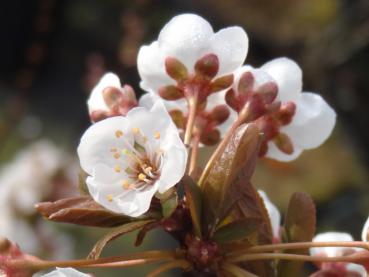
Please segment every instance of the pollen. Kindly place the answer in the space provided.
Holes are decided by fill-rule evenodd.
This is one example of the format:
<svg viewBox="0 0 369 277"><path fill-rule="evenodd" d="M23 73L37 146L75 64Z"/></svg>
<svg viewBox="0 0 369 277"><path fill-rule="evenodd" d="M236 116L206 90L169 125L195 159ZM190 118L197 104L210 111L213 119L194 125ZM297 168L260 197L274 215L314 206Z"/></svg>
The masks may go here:
<svg viewBox="0 0 369 277"><path fill-rule="evenodd" d="M136 127L134 127L133 129L132 127L132 131L134 134L138 134L140 131L140 129Z"/></svg>
<svg viewBox="0 0 369 277"><path fill-rule="evenodd" d="M161 132L157 131L154 133L154 138L156 139L160 139L161 134L159 133Z"/></svg>
<svg viewBox="0 0 369 277"><path fill-rule="evenodd" d="M112 194L108 194L106 197L106 199L110 202L114 201L113 200L113 195Z"/></svg>
<svg viewBox="0 0 369 277"><path fill-rule="evenodd" d="M122 187L127 190L130 189L130 185L131 186L129 182L127 181L129 180L123 180L122 183Z"/></svg>
<svg viewBox="0 0 369 277"><path fill-rule="evenodd" d="M119 159L120 158L120 154L118 153L114 153L113 157L116 159Z"/></svg>
<svg viewBox="0 0 369 277"><path fill-rule="evenodd" d="M145 174L141 173L138 175L138 178L139 180L144 181L145 180L147 176Z"/></svg>
<svg viewBox="0 0 369 277"><path fill-rule="evenodd" d="M125 149L123 149L122 152L124 155L129 155L130 154L129 150Z"/></svg>
<svg viewBox="0 0 369 277"><path fill-rule="evenodd" d="M121 138L119 137L123 136L123 132L121 130L117 130L115 133L115 135L117 138Z"/></svg>
<svg viewBox="0 0 369 277"><path fill-rule="evenodd" d="M109 150L112 152L117 152L117 148L115 147L113 147Z"/></svg>
<svg viewBox="0 0 369 277"><path fill-rule="evenodd" d="M119 165L115 165L114 170L114 171L118 173L121 172L121 166Z"/></svg>

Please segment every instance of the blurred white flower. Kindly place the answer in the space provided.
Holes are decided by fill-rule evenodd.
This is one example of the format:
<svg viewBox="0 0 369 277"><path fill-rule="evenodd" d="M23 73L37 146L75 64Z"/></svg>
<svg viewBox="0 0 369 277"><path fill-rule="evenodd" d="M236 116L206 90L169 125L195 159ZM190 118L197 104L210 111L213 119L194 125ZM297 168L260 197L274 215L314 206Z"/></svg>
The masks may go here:
<svg viewBox="0 0 369 277"><path fill-rule="evenodd" d="M201 112L197 113L197 117L195 121L195 125L198 130L201 130L202 135L200 141L204 144L200 144L200 146L217 143L218 139L212 140L212 134L217 133L217 138L222 139L237 117L237 113L234 111L226 107L225 102L225 91L211 94L207 99L206 107ZM180 132L184 131L188 114L188 106L185 99L181 99L170 101L162 100L164 105L179 129L180 129ZM157 94L150 92L143 95L139 100L139 106L141 106L150 109L153 105L160 98Z"/></svg>
<svg viewBox="0 0 369 277"><path fill-rule="evenodd" d="M278 90L277 101L281 101L281 109L286 109L283 113L279 115L277 127L279 136L274 139L268 141L266 156L281 161L289 161L298 157L303 150L315 148L319 146L328 138L332 131L336 120L336 115L333 109L326 103L322 97L317 94L309 92L302 92L302 72L299 66L293 61L287 58L278 58L263 65L261 69L267 72L278 83ZM292 150L288 144L292 144Z"/></svg>
<svg viewBox="0 0 369 277"><path fill-rule="evenodd" d="M362 231L361 236L362 241L367 242L368 242L368 238L369 226L369 217L368 217L364 224Z"/></svg>
<svg viewBox="0 0 369 277"><path fill-rule="evenodd" d="M365 277L367 276L365 268L363 266L351 263L344 263L324 262L319 265L322 271L333 272L338 271L342 274L343 273L354 273L359 274L359 276ZM314 247L310 249L310 255L313 256L339 257L342 256L349 255L361 250L360 248L348 247ZM353 237L348 233L336 232L327 232L316 235L313 239L313 242L340 242L353 241Z"/></svg>
<svg viewBox="0 0 369 277"><path fill-rule="evenodd" d="M0 236L4 236L21 245L22 249L28 253L36 254L40 249L40 241L37 240L40 233L40 229L36 229L36 225L31 225L28 220L30 215L35 213L34 205L41 201L53 191L52 179L59 170L66 167L65 162L69 160L66 154L59 150L50 142L46 140L40 140L31 144L19 152L11 162L3 166L0 170ZM58 250L58 246L54 249Z"/></svg>
<svg viewBox="0 0 369 277"><path fill-rule="evenodd" d="M281 217L280 213L278 209L269 199L265 192L261 190L258 190L259 195L260 195L264 202L265 207L268 213L270 220L273 233L273 238L275 242L280 241L280 231L281 221Z"/></svg>
<svg viewBox="0 0 369 277"><path fill-rule="evenodd" d="M118 115L124 115L133 107L137 106L137 102L134 91L129 85L125 85L122 87L118 76L113 73L106 73L99 82L93 89L87 102L89 113L92 121L96 122L105 118Z"/></svg>
<svg viewBox="0 0 369 277"><path fill-rule="evenodd" d="M135 217L143 214L149 209L152 198L156 192L163 193L178 183L184 174L187 160L187 151L179 136L178 131L162 103L158 100L150 110L142 107L133 108L125 117L121 116L114 117L103 120L91 126L82 137L78 150L81 166L90 176L86 180L90 193L95 201L112 211Z"/></svg>
<svg viewBox="0 0 369 277"><path fill-rule="evenodd" d="M49 273L43 275L40 277L91 277L91 275L87 274L81 272L76 270L77 269L72 268L68 267L70 268L55 268L57 269Z"/></svg>
<svg viewBox="0 0 369 277"><path fill-rule="evenodd" d="M203 18L194 14L183 14L174 17L164 26L159 35L158 40L153 42L147 46L142 46L139 51L137 63L140 76L142 80L141 87L148 91L152 90L157 94L159 89L176 83L174 79L178 82L185 75L192 76L200 73L204 73L212 78L229 74L242 65L246 57L248 49L248 38L244 30L237 26L225 28L215 33L214 32L211 25ZM168 60L176 68L181 70L180 74L171 74L171 66L168 67ZM204 57L208 63L206 65L197 63Z"/></svg>

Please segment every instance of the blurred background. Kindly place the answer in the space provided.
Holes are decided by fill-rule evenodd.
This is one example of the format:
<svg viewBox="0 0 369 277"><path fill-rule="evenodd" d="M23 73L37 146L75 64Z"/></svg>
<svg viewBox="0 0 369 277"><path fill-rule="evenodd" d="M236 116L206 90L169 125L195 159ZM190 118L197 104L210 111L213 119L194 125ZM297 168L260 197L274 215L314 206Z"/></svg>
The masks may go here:
<svg viewBox="0 0 369 277"><path fill-rule="evenodd" d="M107 231L46 222L34 213L33 203L44 200L53 200L78 193L77 188L79 167L75 151L81 134L89 125L86 102L89 93L104 72L113 71L121 77L122 83L130 83L141 94L136 66L136 58L139 47L156 39L161 28L172 16L186 12L194 12L206 18L216 30L231 25L241 25L249 34L250 46L247 62L257 67L276 57L287 56L297 61L304 71L304 90L319 92L338 113L338 122L332 137L321 148L305 152L296 162L284 164L269 160L260 160L253 183L266 191L271 199L284 211L292 192L302 190L311 194L317 203L318 232L333 230L350 232L359 240L362 227L369 213L369 19L369 0L229 0L225 1L203 0L169 0L165 1L145 0L63 0L2 1L0 11L0 143L0 234L18 242L25 251L45 257L61 259L86 256L93 243ZM174 242L162 232L153 232L146 241L147 248L169 247ZM133 250L133 238L128 237L119 240L104 253L111 255ZM96 270L96 276L121 276L119 269L107 274ZM133 269L128 276L142 276L142 269ZM156 240L158 236L168 238Z"/></svg>

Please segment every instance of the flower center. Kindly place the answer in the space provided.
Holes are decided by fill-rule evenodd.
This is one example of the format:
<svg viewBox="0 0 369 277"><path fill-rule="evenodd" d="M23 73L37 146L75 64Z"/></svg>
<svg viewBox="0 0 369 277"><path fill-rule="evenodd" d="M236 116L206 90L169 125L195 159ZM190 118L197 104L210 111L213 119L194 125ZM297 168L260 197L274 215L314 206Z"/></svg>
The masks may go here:
<svg viewBox="0 0 369 277"><path fill-rule="evenodd" d="M120 147L113 147L109 150L111 155L114 160L113 173L122 175L121 185L124 190L144 190L149 186L153 185L160 176L160 172L162 164L163 151L159 148L160 132L156 131L153 136L153 140L149 140L147 136L138 128L132 128L131 132L133 135L133 142L127 140L122 130L116 130L114 134ZM107 195L108 201L113 201L112 195Z"/></svg>

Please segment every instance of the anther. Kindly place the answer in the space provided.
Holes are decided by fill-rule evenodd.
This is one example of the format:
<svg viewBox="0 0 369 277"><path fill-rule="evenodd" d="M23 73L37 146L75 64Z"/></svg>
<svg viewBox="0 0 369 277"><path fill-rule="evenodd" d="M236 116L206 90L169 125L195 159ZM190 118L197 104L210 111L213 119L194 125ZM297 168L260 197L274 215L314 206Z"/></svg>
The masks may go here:
<svg viewBox="0 0 369 277"><path fill-rule="evenodd" d="M121 166L119 165L115 165L114 169L116 173L117 171L117 173L121 172Z"/></svg>
<svg viewBox="0 0 369 277"><path fill-rule="evenodd" d="M119 159L120 158L120 154L118 153L114 153L113 157L116 159Z"/></svg>
<svg viewBox="0 0 369 277"><path fill-rule="evenodd" d="M142 181L144 181L146 179L146 175L142 173L141 172L138 176L138 179Z"/></svg>
<svg viewBox="0 0 369 277"><path fill-rule="evenodd" d="M114 201L113 200L113 195L112 194L108 194L106 197L106 199L110 202Z"/></svg>
<svg viewBox="0 0 369 277"><path fill-rule="evenodd" d="M156 131L154 134L154 138L156 139L160 139L160 135L161 136L159 131Z"/></svg>
<svg viewBox="0 0 369 277"><path fill-rule="evenodd" d="M133 129L132 127L132 131L134 134L138 134L140 131L140 129L136 127L134 127Z"/></svg>
<svg viewBox="0 0 369 277"><path fill-rule="evenodd" d="M115 133L115 135L117 138L121 138L119 137L123 136L123 132L121 130L117 130Z"/></svg>
<svg viewBox="0 0 369 277"><path fill-rule="evenodd" d="M128 181L129 180L123 180L122 183L122 187L127 190L130 189L130 185Z"/></svg>

